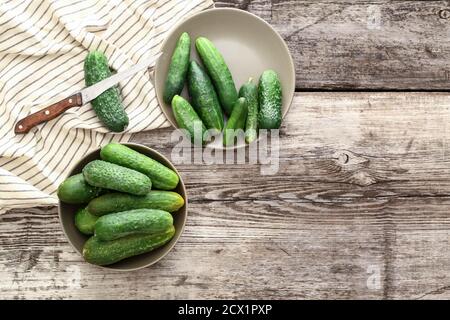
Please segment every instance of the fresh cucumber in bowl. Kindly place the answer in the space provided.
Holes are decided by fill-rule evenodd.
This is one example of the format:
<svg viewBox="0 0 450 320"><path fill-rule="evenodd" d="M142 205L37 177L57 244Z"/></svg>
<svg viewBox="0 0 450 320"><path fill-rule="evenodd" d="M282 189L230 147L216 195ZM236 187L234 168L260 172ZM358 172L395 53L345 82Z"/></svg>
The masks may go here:
<svg viewBox="0 0 450 320"><path fill-rule="evenodd" d="M132 235L111 241L102 241L95 235L88 239L84 245L82 253L85 260L90 263L103 266L115 263L127 258L149 252L164 245L172 239L175 234L175 227L171 225L168 229L161 233L155 234L142 234Z"/></svg>
<svg viewBox="0 0 450 320"><path fill-rule="evenodd" d="M151 190L152 184L150 178L144 174L134 170L101 160L94 160L86 165L83 169L83 175L85 179L90 185L127 193L138 195L145 195Z"/></svg>
<svg viewBox="0 0 450 320"><path fill-rule="evenodd" d="M173 225L173 219L171 214L165 211L152 209L137 209L128 211L114 213L102 216L95 222L95 234L101 241L110 241L134 234L154 234L163 232Z"/></svg>
<svg viewBox="0 0 450 320"><path fill-rule="evenodd" d="M122 193L109 193L101 196L90 201L87 208L94 216L102 216L106 214L137 209L157 209L169 212L177 212L185 203L185 202L182 196L175 192L169 191L153 190L146 194L147 195L139 196Z"/></svg>
<svg viewBox="0 0 450 320"><path fill-rule="evenodd" d="M75 225L80 232L86 235L92 235L94 234L94 230L95 224L98 219L98 217L94 215L91 214L87 208L80 208L76 213L74 218L75 224Z"/></svg>
<svg viewBox="0 0 450 320"><path fill-rule="evenodd" d="M170 190L175 189L179 182L179 178L176 172L165 166L159 162L124 145L117 143L109 143L101 149L100 155L102 160L135 170L144 174L150 178L154 188L162 190Z"/></svg>
<svg viewBox="0 0 450 320"><path fill-rule="evenodd" d="M67 203L72 204L82 204L87 203L91 200L98 196L102 191L102 189L91 185L87 183L82 174L81 173L69 177L60 184L57 191L57 195L60 200Z"/></svg>

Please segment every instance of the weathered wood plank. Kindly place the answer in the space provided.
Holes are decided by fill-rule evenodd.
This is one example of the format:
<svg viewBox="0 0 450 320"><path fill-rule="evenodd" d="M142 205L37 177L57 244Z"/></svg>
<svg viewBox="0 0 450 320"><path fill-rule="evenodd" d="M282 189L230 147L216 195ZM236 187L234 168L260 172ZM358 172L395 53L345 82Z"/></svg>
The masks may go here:
<svg viewBox="0 0 450 320"><path fill-rule="evenodd" d="M419 1L359 0L355 1L303 0L294 1L286 0L222 0L216 2L217 6L231 6L250 11L271 23L287 42L295 60L297 73L297 88L301 90L320 89L333 89L418 90L449 90L450 48L447 37L450 31L450 7L447 1Z"/></svg>
<svg viewBox="0 0 450 320"><path fill-rule="evenodd" d="M385 93L299 93L282 127L279 174L272 176L261 176L260 165L179 165L180 172L187 183L190 205L187 228L175 250L155 266L137 272L125 273L110 272L87 264L68 245L59 227L55 209L14 210L0 217L0 298L313 298L450 298L450 254L448 250L450 238L450 161L447 154L449 139L447 125L450 121L450 94ZM156 148L170 157L174 143L170 141L171 129L166 129L136 135L133 140Z"/></svg>

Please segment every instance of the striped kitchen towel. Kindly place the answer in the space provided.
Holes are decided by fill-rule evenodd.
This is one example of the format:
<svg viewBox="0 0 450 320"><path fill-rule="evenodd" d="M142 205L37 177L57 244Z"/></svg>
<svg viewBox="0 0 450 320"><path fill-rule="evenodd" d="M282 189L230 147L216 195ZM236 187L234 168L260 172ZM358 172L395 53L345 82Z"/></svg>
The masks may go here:
<svg viewBox="0 0 450 320"><path fill-rule="evenodd" d="M212 0L9 0L2 0L0 4L0 204L0 213L15 208L53 205L57 204L56 189L76 161L92 150L111 141L127 142L133 133L168 126L167 121L159 108L148 72L141 72L120 84L123 103L131 121L125 133L111 135L101 124L89 104L78 108L73 108L58 118L41 125L25 135L14 135L13 126L21 118L67 96L84 87L83 61L89 50L99 50L105 53L113 69L121 71L158 53L168 30L187 15L213 6Z"/></svg>

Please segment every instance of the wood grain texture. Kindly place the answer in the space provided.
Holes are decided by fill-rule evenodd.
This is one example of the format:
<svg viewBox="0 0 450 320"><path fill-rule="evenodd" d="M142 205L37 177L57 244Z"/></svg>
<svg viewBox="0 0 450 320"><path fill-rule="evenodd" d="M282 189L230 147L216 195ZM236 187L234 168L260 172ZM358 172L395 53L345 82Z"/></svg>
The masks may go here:
<svg viewBox="0 0 450 320"><path fill-rule="evenodd" d="M307 91L312 89L399 90L448 90L450 70L450 47L447 42L450 31L450 6L448 1L439 1L341 0L337 1L327 0L222 0L217 2L217 6L230 6L247 10L261 17L273 25L286 41L292 53L296 65L297 77L297 89Z"/></svg>
<svg viewBox="0 0 450 320"><path fill-rule="evenodd" d="M24 210L14 210L0 217L0 299L9 298L120 298L124 299L141 298L234 298L275 299L324 298L341 299L358 298L389 299L406 298L415 299L450 298L450 209L450 164L449 153L450 93L299 93L295 98L294 103L282 127L279 172L274 176L261 175L261 164L221 165L176 165L187 184L190 203L187 227L180 241L172 252L155 266L132 273L112 272L86 264L67 243L59 226L55 208ZM170 158L172 150L171 128L136 135L133 140L155 148Z"/></svg>

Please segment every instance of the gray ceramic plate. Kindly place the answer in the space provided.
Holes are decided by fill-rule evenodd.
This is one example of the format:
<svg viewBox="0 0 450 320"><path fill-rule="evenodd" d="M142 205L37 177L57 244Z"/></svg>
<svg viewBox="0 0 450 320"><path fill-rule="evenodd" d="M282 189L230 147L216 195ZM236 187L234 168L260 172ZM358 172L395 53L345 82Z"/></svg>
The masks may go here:
<svg viewBox="0 0 450 320"><path fill-rule="evenodd" d="M178 39L183 32L188 32L192 38L191 58L200 62L195 49L195 39L201 36L206 37L212 41L223 55L229 67L238 90L251 77L257 81L264 70L272 69L278 72L282 84L283 94L283 118L287 113L295 93L295 70L293 61L287 45L277 32L266 22L257 16L242 10L227 8L205 10L189 17L175 27L170 33L163 44L162 49L164 53L157 63L155 70L155 80L157 97L162 110L172 125L177 127L170 105L165 104L162 99L165 82L172 54ZM210 147L222 148L222 141L211 142ZM186 88L183 93L183 97L188 97Z"/></svg>
<svg viewBox="0 0 450 320"><path fill-rule="evenodd" d="M180 177L180 181L177 187L174 191L180 194L185 200L185 205L177 212L173 213L174 223L176 230L175 236L171 240L171 241L162 247L148 253L126 259L106 267L106 268L115 269L121 271L130 271L135 270L149 266L157 262L165 256L174 246L183 232L187 217L187 196L185 186L181 177L175 168L168 159L156 151L143 145L130 143L123 144L137 151L150 157L175 171ZM59 218L64 232L69 242L77 252L81 254L83 246L88 237L80 233L77 229L74 223L74 218L75 212L83 205L71 205L63 202L59 202ZM81 173L84 166L89 162L96 159L100 159L100 148L89 154L79 161L69 173L67 177L76 174Z"/></svg>

